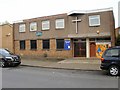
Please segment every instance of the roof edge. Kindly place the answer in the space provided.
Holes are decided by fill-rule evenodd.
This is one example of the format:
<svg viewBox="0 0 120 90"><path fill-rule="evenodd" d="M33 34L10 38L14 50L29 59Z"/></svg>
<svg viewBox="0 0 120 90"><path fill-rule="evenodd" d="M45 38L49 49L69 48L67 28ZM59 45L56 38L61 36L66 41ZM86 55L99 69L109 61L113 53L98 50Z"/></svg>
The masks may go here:
<svg viewBox="0 0 120 90"><path fill-rule="evenodd" d="M92 10L74 10L67 13L68 17L69 15L78 14L84 14L93 13L102 12L109 11L113 11L113 7L109 7L111 8L98 9Z"/></svg>

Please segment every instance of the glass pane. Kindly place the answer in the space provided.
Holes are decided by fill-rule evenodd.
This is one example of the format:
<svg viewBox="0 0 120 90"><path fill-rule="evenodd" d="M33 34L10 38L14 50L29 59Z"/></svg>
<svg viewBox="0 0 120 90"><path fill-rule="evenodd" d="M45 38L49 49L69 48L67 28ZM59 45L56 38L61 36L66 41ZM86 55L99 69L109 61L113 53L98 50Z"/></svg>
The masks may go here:
<svg viewBox="0 0 120 90"><path fill-rule="evenodd" d="M64 28L64 19L57 19L56 22L56 28Z"/></svg>
<svg viewBox="0 0 120 90"><path fill-rule="evenodd" d="M20 50L24 50L25 48L25 41L20 41Z"/></svg>
<svg viewBox="0 0 120 90"><path fill-rule="evenodd" d="M64 39L58 39L57 42L57 49L64 49Z"/></svg>
<svg viewBox="0 0 120 90"><path fill-rule="evenodd" d="M119 56L119 50L115 49L111 49L113 50L108 50L105 55L108 56Z"/></svg>
<svg viewBox="0 0 120 90"><path fill-rule="evenodd" d="M20 24L19 27L19 32L25 32L25 24Z"/></svg>
<svg viewBox="0 0 120 90"><path fill-rule="evenodd" d="M42 30L45 30L50 29L50 24L48 23L51 23L47 20L48 21L42 21Z"/></svg>
<svg viewBox="0 0 120 90"><path fill-rule="evenodd" d="M89 16L89 25L92 26L96 26L100 25L100 15L95 15L93 16Z"/></svg>
<svg viewBox="0 0 120 90"><path fill-rule="evenodd" d="M36 31L37 29L37 23L35 22L31 23L30 24L30 31Z"/></svg>
<svg viewBox="0 0 120 90"><path fill-rule="evenodd" d="M49 40L43 40L43 49L49 49Z"/></svg>
<svg viewBox="0 0 120 90"><path fill-rule="evenodd" d="M37 49L37 44L36 40L31 40L31 49Z"/></svg>

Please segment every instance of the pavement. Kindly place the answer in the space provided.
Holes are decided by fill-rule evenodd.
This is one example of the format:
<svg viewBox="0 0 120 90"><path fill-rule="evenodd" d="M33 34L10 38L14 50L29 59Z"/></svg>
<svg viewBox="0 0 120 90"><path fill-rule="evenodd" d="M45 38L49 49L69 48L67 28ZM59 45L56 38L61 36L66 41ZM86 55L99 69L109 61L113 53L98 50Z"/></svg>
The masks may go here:
<svg viewBox="0 0 120 90"><path fill-rule="evenodd" d="M21 65L23 66L38 67L45 68L60 69L75 70L81 70L92 71L101 70L100 67L100 63L101 63L100 59L92 59L94 60L90 59L81 59L77 58L76 60L76 58L66 59L65 60L59 59L53 59L49 58L45 59L44 58L40 59L36 58L38 59L29 58L25 59L27 58L22 58L21 62L22 61Z"/></svg>

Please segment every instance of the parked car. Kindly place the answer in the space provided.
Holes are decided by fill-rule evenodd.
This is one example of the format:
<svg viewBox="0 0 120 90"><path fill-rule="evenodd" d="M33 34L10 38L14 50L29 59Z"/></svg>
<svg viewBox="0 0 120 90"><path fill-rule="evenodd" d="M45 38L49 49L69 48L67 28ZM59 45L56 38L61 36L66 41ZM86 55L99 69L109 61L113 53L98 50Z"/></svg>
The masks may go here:
<svg viewBox="0 0 120 90"><path fill-rule="evenodd" d="M120 46L116 46L114 47L108 48L103 54L101 58L101 64L100 68L103 70L107 70L108 71L110 75L115 76L119 75L120 73Z"/></svg>
<svg viewBox="0 0 120 90"><path fill-rule="evenodd" d="M20 56L16 55L12 53L8 50L6 49L1 49L0 47L0 59L1 65L2 67L11 66L16 66L20 65L21 61L21 60Z"/></svg>

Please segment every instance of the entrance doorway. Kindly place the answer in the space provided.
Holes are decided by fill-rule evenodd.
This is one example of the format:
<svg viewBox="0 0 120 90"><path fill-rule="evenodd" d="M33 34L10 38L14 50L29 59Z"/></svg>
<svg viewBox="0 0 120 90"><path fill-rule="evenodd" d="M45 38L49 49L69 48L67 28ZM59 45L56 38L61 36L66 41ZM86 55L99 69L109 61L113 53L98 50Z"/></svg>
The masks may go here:
<svg viewBox="0 0 120 90"><path fill-rule="evenodd" d="M90 45L90 57L96 57L96 46L95 42L91 42Z"/></svg>
<svg viewBox="0 0 120 90"><path fill-rule="evenodd" d="M86 57L86 42L74 42L74 57Z"/></svg>

